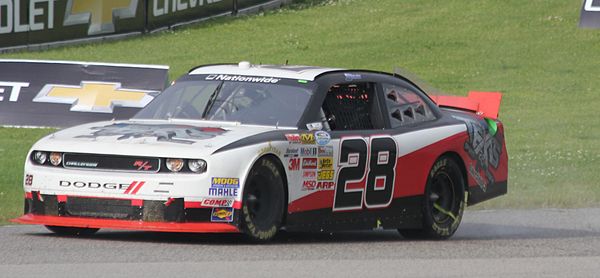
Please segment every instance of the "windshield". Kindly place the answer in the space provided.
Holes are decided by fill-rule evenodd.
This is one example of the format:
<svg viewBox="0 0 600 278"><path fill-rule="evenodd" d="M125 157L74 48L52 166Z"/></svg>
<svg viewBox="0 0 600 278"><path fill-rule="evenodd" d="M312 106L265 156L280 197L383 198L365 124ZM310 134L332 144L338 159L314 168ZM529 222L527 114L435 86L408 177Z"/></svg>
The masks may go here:
<svg viewBox="0 0 600 278"><path fill-rule="evenodd" d="M295 127L300 119L312 94L311 87L304 84L289 82L289 84L258 83L227 81L181 81L168 88L147 106L135 115L134 119L168 119L173 118L224 121L235 121L247 124L272 125Z"/></svg>

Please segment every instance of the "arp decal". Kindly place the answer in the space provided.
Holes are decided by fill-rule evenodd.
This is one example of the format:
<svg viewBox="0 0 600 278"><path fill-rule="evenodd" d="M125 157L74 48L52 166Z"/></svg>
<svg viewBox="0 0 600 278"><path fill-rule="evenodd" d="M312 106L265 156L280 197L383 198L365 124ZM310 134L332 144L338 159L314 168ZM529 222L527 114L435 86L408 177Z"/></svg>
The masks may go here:
<svg viewBox="0 0 600 278"><path fill-rule="evenodd" d="M109 136L121 136L116 140L124 140L132 138L153 137L158 141L186 144L194 144L196 140L202 140L209 139L227 132L225 129L210 127L198 127L183 125L156 125L142 124L116 123L110 125L90 128L96 131L89 135L85 135L77 136L77 138L93 138Z"/></svg>
<svg viewBox="0 0 600 278"><path fill-rule="evenodd" d="M211 214L211 222L232 222L233 220L234 209L232 208L224 207L226 208L213 208Z"/></svg>
<svg viewBox="0 0 600 278"><path fill-rule="evenodd" d="M502 136L497 133L494 137L490 134L486 124L470 120L471 121L465 121L469 138L464 144L464 148L471 158L476 161L475 165L472 164L468 165L468 172L475 180L479 186L484 192L487 190L487 186L495 183L495 178L490 168L498 169L500 159L502 152L502 144L501 140Z"/></svg>

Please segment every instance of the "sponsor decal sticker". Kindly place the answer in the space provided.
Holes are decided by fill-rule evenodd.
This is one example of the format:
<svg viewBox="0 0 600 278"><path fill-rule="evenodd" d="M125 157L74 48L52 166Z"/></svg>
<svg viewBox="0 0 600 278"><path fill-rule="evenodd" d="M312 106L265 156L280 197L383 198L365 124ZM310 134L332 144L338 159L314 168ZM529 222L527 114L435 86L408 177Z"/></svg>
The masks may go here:
<svg viewBox="0 0 600 278"><path fill-rule="evenodd" d="M317 183L317 182L313 180L311 181L303 181L302 190L305 191L310 191L315 190Z"/></svg>
<svg viewBox="0 0 600 278"><path fill-rule="evenodd" d="M233 197L235 197L238 195L239 185L239 178L215 177L211 178L211 186L209 189L209 196Z"/></svg>
<svg viewBox="0 0 600 278"><path fill-rule="evenodd" d="M300 168L300 158L293 158L289 160L288 165L288 170L293 171L298 171Z"/></svg>
<svg viewBox="0 0 600 278"><path fill-rule="evenodd" d="M65 161L65 166L69 166L83 168L96 168L98 164L97 162L92 162L74 161Z"/></svg>
<svg viewBox="0 0 600 278"><path fill-rule="evenodd" d="M303 178L311 180L309 179L315 179L316 177L316 172L314 171L303 171Z"/></svg>
<svg viewBox="0 0 600 278"><path fill-rule="evenodd" d="M303 158L302 161L302 169L317 169L317 158Z"/></svg>
<svg viewBox="0 0 600 278"><path fill-rule="evenodd" d="M492 168L497 169L499 165L500 158L502 153L502 146L501 137L492 135L484 122L480 123L471 120L466 122L467 130L469 137L464 146L465 150L471 158L476 161L476 165L471 164L468 171L478 184L482 191L486 192L488 185L495 183L495 178L492 172Z"/></svg>
<svg viewBox="0 0 600 278"><path fill-rule="evenodd" d="M317 148L311 147L302 147L300 150L300 152L301 156L306 157L312 157L317 155Z"/></svg>
<svg viewBox="0 0 600 278"><path fill-rule="evenodd" d="M232 222L233 220L234 209L232 208L227 207L223 208L213 208L211 214L211 222Z"/></svg>
<svg viewBox="0 0 600 278"><path fill-rule="evenodd" d="M318 169L323 170L333 170L333 158L331 157L319 157L318 160Z"/></svg>
<svg viewBox="0 0 600 278"><path fill-rule="evenodd" d="M319 181L318 183L317 181L316 189L319 190L333 190L335 187L335 183L331 181L330 182L326 181Z"/></svg>
<svg viewBox="0 0 600 278"><path fill-rule="evenodd" d="M314 134L310 133L302 133L304 134L300 134L300 140L302 144L315 144L315 138Z"/></svg>
<svg viewBox="0 0 600 278"><path fill-rule="evenodd" d="M333 155L333 146L319 146L318 149L318 156L321 157L332 157Z"/></svg>
<svg viewBox="0 0 600 278"><path fill-rule="evenodd" d="M234 199L222 199L212 198L208 198L203 200L202 201L202 206L205 207L232 207L234 203Z"/></svg>
<svg viewBox="0 0 600 278"><path fill-rule="evenodd" d="M332 170L321 170L323 171L318 171L318 179L319 181L326 180L333 180L334 178L334 171Z"/></svg>
<svg viewBox="0 0 600 278"><path fill-rule="evenodd" d="M267 146L264 147L259 150L259 155L267 154L270 153L274 154L278 156L281 156L281 152L280 150L276 148L271 145L271 142L269 142Z"/></svg>
<svg viewBox="0 0 600 278"><path fill-rule="evenodd" d="M322 146L326 145L331 141L331 137L330 134L324 131L318 131L314 133L315 141L318 145Z"/></svg>
<svg viewBox="0 0 600 278"><path fill-rule="evenodd" d="M291 143L301 143L301 141L300 134L285 134L286 139Z"/></svg>
<svg viewBox="0 0 600 278"><path fill-rule="evenodd" d="M152 169L152 167L151 162L146 160L137 160L133 162L133 167L137 167L137 171L138 170L142 171L140 170L147 171Z"/></svg>
<svg viewBox="0 0 600 278"><path fill-rule="evenodd" d="M345 79L347 81L359 80L363 78L362 77L360 74L344 73Z"/></svg>
<svg viewBox="0 0 600 278"><path fill-rule="evenodd" d="M209 75L204 79L210 81L214 80L219 81L235 81L240 82L263 83L269 83L273 84L278 83L281 79L274 78L270 77L262 77L244 76L238 75L216 74L212 74L214 75Z"/></svg>
<svg viewBox="0 0 600 278"><path fill-rule="evenodd" d="M297 157L299 154L299 148L287 148L285 152L284 157Z"/></svg>

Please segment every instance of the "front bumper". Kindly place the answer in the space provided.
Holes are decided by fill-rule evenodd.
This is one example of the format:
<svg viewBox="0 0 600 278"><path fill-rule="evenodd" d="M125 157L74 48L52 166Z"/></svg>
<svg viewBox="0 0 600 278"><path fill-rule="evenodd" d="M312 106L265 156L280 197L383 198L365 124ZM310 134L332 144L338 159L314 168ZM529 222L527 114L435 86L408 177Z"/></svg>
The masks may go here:
<svg viewBox="0 0 600 278"><path fill-rule="evenodd" d="M236 225L238 216L235 208L202 208L193 203L185 202L183 198L170 199L166 201L131 199L120 199L89 197L41 194L38 190L26 194L23 216L12 220L14 222L24 224L36 224L54 226L119 229L170 232L182 232L219 233L240 232Z"/></svg>

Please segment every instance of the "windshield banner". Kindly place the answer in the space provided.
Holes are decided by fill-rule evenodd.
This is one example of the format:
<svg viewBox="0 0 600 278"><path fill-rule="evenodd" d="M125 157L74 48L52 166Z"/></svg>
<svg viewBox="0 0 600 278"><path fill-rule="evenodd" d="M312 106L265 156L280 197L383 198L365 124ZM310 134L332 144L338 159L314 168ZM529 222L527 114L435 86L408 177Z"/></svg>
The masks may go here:
<svg viewBox="0 0 600 278"><path fill-rule="evenodd" d="M66 127L89 122L117 119L126 119L130 118L165 89L168 81L168 66L121 64L88 63L56 61L0 60L0 126Z"/></svg>

